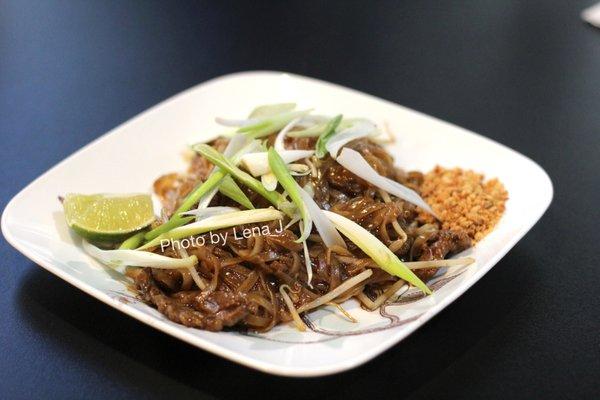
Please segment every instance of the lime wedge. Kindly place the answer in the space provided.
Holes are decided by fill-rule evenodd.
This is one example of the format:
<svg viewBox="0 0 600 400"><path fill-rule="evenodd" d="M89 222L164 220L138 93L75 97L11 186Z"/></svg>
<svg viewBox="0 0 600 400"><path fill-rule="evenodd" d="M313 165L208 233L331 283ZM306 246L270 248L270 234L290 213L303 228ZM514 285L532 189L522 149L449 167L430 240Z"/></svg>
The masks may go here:
<svg viewBox="0 0 600 400"><path fill-rule="evenodd" d="M145 194L121 195L99 194L88 195L76 194L67 194L64 199L63 204L67 224L79 235L91 241L118 242L151 224L155 219L151 197Z"/></svg>

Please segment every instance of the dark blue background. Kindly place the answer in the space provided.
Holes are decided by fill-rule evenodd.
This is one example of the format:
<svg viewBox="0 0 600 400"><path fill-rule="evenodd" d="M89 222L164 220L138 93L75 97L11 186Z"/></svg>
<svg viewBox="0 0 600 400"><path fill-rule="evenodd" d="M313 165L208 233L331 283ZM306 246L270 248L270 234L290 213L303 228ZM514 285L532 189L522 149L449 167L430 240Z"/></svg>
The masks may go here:
<svg viewBox="0 0 600 400"><path fill-rule="evenodd" d="M365 366L337 376L305 381L272 377L227 362L149 328L92 299L33 264L0 240L0 398L56 398L187 397L233 399L271 396L275 398L369 398L382 396L424 398L590 398L597 394L600 377L598 233L600 122L600 32L579 20L579 12L593 1L518 1L474 0L453 2L427 1L377 2L179 2L175 4L143 1L1 1L0 6L0 97L1 207L31 180L86 143L165 98L202 81L234 71L258 69L284 70L325 79L367 92L464 126L525 153L547 169L555 185L555 201L543 219L492 271L450 307L409 338Z"/></svg>

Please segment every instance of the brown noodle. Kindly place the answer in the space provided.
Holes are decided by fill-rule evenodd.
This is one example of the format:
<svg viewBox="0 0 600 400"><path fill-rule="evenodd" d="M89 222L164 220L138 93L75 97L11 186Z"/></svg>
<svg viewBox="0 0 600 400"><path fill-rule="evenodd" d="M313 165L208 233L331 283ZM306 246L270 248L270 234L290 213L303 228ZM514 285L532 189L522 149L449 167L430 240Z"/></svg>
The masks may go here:
<svg viewBox="0 0 600 400"><path fill-rule="evenodd" d="M267 331L280 323L294 320L299 327L303 326L294 313L334 290L345 282L367 270L373 271L369 277L328 301L335 306L350 298L356 298L367 309L374 309L392 297L397 290L404 286L404 282L378 268L376 264L351 242L347 241L348 248L326 248L315 231L309 238L310 260L313 272L312 283L308 284L302 245L294 242L300 234L297 222L280 233L274 233L277 223L269 223L271 235L234 240L231 229L224 246L207 245L187 248L187 253L198 258L196 273L207 286L201 291L189 270L144 269L135 274L136 284L143 298L155 306L170 319L188 326L211 330L220 330L226 327L248 328L257 331ZM311 168L312 174L296 178L301 187L309 183L314 189L314 199L321 208L338 213L361 225L385 244L403 261L443 259L472 245L469 237L461 231L443 230L438 222L419 223L419 210L411 204L380 191L348 171L328 156L321 159L313 158L301 161ZM154 188L162 203L167 217L180 205L187 194L207 177L213 166L201 156L194 156L187 174L166 174L155 181ZM378 173L418 190L424 176L417 172L405 173L394 166L392 157L384 148L368 139L358 139L347 145L360 153ZM315 138L286 138L286 147L294 149L314 149ZM246 188L242 188L256 207L269 207L264 199ZM238 206L229 199L217 194L210 206ZM432 277L436 268L414 270L424 282ZM226 144L226 139L218 139L211 144L221 151ZM163 252L170 257L180 257L172 247Z"/></svg>

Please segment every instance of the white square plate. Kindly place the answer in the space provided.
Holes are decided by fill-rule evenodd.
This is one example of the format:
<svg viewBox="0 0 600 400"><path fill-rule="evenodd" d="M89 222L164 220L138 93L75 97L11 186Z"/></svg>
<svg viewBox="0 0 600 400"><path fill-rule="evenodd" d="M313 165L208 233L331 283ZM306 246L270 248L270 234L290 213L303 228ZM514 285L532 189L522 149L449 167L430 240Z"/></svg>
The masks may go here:
<svg viewBox="0 0 600 400"><path fill-rule="evenodd" d="M464 292L496 264L538 220L550 204L553 193L551 181L543 169L526 157L504 146L461 128L378 98L336 85L304 77L278 72L245 72L220 77L194 87L163 102L120 126L76 152L34 181L11 200L2 215L2 230L6 239L27 257L73 285L111 306L149 325L198 347L239 363L268 373L291 376L317 376L340 372L364 363L396 344L439 312ZM388 306L385 313L363 311L353 300L344 305L360 320L359 324L350 324L328 309L311 315L314 330L302 334L289 326L281 326L264 335L252 335L233 332L213 333L185 327L169 321L154 309L134 299L116 273L106 269L85 254L66 226L57 196L69 192L149 192L154 179L167 172L182 170L186 167L181 155L186 145L202 135L220 131L213 121L215 116L244 117L255 105L290 101L298 103L300 108L314 108L317 113L367 117L379 123L386 123L398 137L391 150L399 167L426 171L438 164L449 167L460 166L500 178L509 192L506 212L496 229L467 253L478 261L452 280L439 278L438 291L425 299Z"/></svg>

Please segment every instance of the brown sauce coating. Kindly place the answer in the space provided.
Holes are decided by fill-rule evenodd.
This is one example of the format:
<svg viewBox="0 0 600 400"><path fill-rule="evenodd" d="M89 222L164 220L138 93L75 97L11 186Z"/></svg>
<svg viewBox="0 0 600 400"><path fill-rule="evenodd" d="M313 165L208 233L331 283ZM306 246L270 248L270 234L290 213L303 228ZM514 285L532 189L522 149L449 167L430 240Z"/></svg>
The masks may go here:
<svg viewBox="0 0 600 400"><path fill-rule="evenodd" d="M312 235L309 244L313 278L309 286L302 245L294 241L300 236L297 224L277 234L273 221L269 235L234 240L230 234L226 244L219 246L206 245L187 249L188 254L197 256L199 261L196 270L207 287L201 291L185 271L145 269L136 274L135 281L143 299L152 304L170 319L188 326L215 331L230 327L247 328L259 331L269 330L278 323L290 321L291 317L279 291L279 285L288 284L291 290L289 294L295 306L299 307L330 291L351 277L374 266L372 261L352 243L347 241L350 254L340 255L325 248L319 241L318 235ZM426 217L413 205L394 197L386 197L376 188L345 169L330 157L319 159L313 158L309 161L316 173L296 179L300 185L312 184L315 200L320 207L336 212L358 223L387 245L403 261L442 259L471 246L471 237L457 226L448 226ZM206 178L213 166L199 155L191 160L189 171L185 174L166 174L155 182L154 189L163 204L166 215L170 215L189 192ZM392 156L381 146L367 139L360 139L347 144L362 155L377 172L419 191L423 188L431 195L437 190L427 176L417 172L405 173L394 166ZM396 282L396 278L377 268L360 290L380 289ZM288 139L285 147L292 149L314 149L315 138ZM256 207L269 207L268 203L257 194L243 187ZM425 282L435 274L435 268L416 272ZM210 205L234 205L230 200L218 195ZM212 144L222 151L227 142L220 138ZM177 252L170 247L164 254L177 257ZM397 231L400 226L404 236Z"/></svg>

